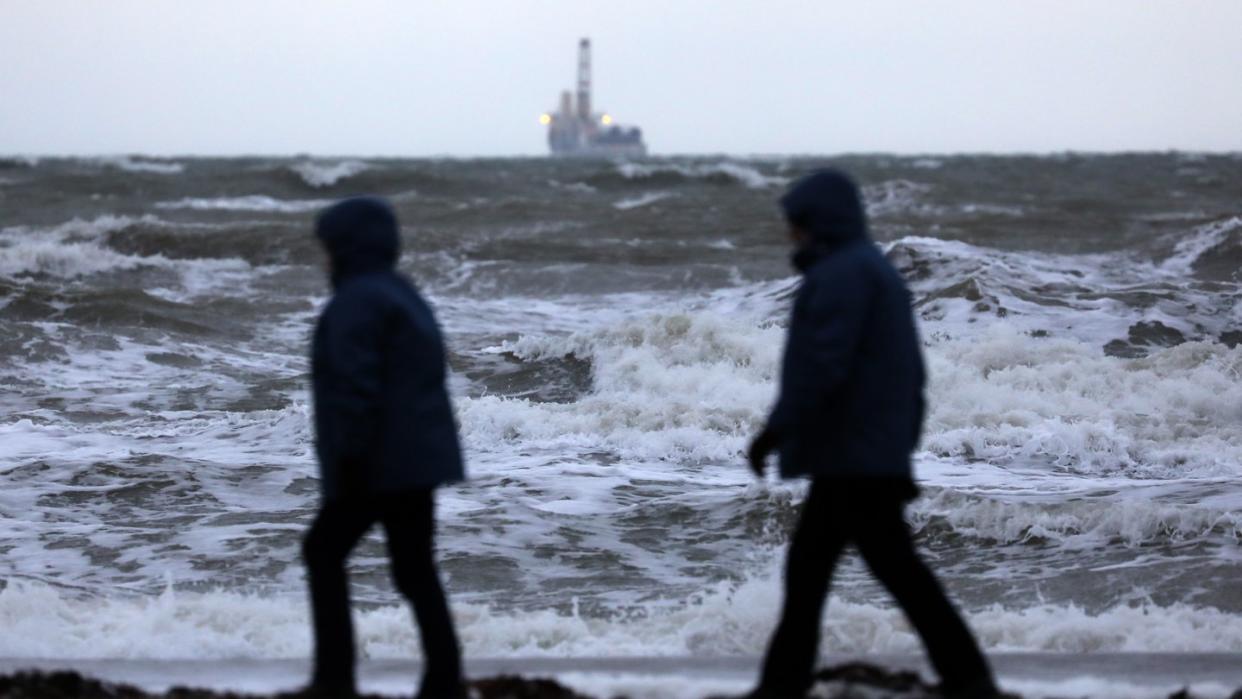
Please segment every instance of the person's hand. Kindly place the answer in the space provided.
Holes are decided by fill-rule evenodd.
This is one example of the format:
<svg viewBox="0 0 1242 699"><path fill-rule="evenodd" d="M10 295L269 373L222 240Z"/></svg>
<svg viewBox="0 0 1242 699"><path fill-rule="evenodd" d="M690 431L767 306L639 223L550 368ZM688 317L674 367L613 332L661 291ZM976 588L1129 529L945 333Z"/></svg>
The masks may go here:
<svg viewBox="0 0 1242 699"><path fill-rule="evenodd" d="M762 478L766 467L766 457L777 447L777 441L774 434L769 429L764 429L755 437L750 446L747 454L750 467L757 477Z"/></svg>

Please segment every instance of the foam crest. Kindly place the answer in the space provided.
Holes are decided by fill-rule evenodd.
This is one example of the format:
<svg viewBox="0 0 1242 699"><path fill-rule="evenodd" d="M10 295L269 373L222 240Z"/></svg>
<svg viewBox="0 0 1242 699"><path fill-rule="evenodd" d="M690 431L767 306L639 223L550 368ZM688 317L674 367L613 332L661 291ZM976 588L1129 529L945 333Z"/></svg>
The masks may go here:
<svg viewBox="0 0 1242 699"><path fill-rule="evenodd" d="M316 188L325 188L330 187L343 180L354 176L371 168L368 164L359 160L346 160L335 162L319 162L308 160L290 166L291 170L302 178L305 183Z"/></svg>
<svg viewBox="0 0 1242 699"><path fill-rule="evenodd" d="M170 259L161 254L147 255L131 255L120 253L104 244L106 235L138 225L158 225L164 223L151 215L135 218L122 216L103 216L92 220L74 219L49 229L14 227L0 230L0 277L17 277L25 275L40 275L64 279L72 279L101 273L145 267L176 269L184 273L185 290L150 290L154 293L187 298L230 286L236 289L244 289L251 267L245 261L234 259L178 260Z"/></svg>
<svg viewBox="0 0 1242 699"><path fill-rule="evenodd" d="M1189 339L1219 338L1241 321L1232 298L1237 292L1221 294L1221 288L1187 279L1187 274L1152 262L1132 252L1069 255L995 250L958 241L906 236L885 246L889 258L906 278L915 298L915 308L932 336L976 337L982 324L1007 323L1039 335L1068 336L1106 348L1114 355L1135 356L1147 353L1153 346L1165 346ZM1236 269L1229 265L1226 277Z"/></svg>
<svg viewBox="0 0 1242 699"><path fill-rule="evenodd" d="M120 254L94 243L60 243L43 240L27 242L0 248L0 276L12 277L24 274L34 274L65 278L77 277L108 271L132 269L156 258L138 258Z"/></svg>
<svg viewBox="0 0 1242 699"><path fill-rule="evenodd" d="M1127 492L1119 498L1103 501L1088 490L1081 493L1070 493L1051 504L1040 498L1034 501L977 496L948 488L937 488L912 506L911 518L924 527L942 520L957 534L1006 543L1053 541L1083 549L1116 544L1132 547L1169 542L1183 542L1210 539L1234 543L1242 541L1242 516L1234 507L1178 504L1160 498L1158 492Z"/></svg>
<svg viewBox="0 0 1242 699"><path fill-rule="evenodd" d="M310 652L310 626L304 597L271 597L233 592L188 592L168 590L158 596L74 597L42 584L14 581L0 592L0 618L9 632L0 637L0 656L9 657L164 659L305 658ZM652 606L647 612L613 620L550 610L502 612L484 605L456 604L453 608L465 654L476 657L612 657L761 655L776 620L782 595L776 578L766 577L732 585L722 585L673 608ZM1242 652L1242 618L1214 609L1178 604L1165 607L1143 604L1116 606L1093 614L1072 605L1042 605L1019 610L995 606L967 613L968 622L986 649L1003 651L1104 652ZM897 608L833 599L823 622L822 653L919 653L922 647ZM355 611L357 641L364 658L418 657L418 639L407 607L395 605Z"/></svg>
<svg viewBox="0 0 1242 699"><path fill-rule="evenodd" d="M615 326L568 335L527 335L496 348L528 361L572 357L591 361L593 384L590 394L569 405L549 404L491 396L462 400L460 406L465 434L480 449L494 449L516 440L552 444L572 439L593 441L630 456L657 458L676 456L693 460L734 458L743 438L757 426L773 399L773 373L782 342L782 330L773 326L755 328L755 323L704 311L632 317Z"/></svg>
<svg viewBox="0 0 1242 699"><path fill-rule="evenodd" d="M1242 456L1242 386L1236 379L1242 371L1242 349L1211 343L1192 342L1157 351L1142 359L1122 359L1104 356L1097 347L1070 339L1034 338L1005 323L995 323L977 339L941 342L929 348L930 412L922 446L937 455L983 460L1001 464L1040 457L1059 469L1091 475L1115 474L1157 479L1238 475Z"/></svg>
<svg viewBox="0 0 1242 699"><path fill-rule="evenodd" d="M116 157L102 158L97 161L104 165L116 168L125 172L146 173L169 175L182 173L186 167L181 163L171 161L140 159L127 156L120 156Z"/></svg>
<svg viewBox="0 0 1242 699"><path fill-rule="evenodd" d="M1175 274L1187 274L1193 272L1198 264L1205 261L1206 257L1221 250L1223 246L1242 231L1242 217L1235 216L1198 227L1188 235L1182 238L1175 246L1172 255L1159 265L1165 271Z"/></svg>
<svg viewBox="0 0 1242 699"><path fill-rule="evenodd" d="M627 179L640 180L672 175L693 179L725 179L735 181L748 187L758 189L783 185L789 182L789 178L764 174L754 167L730 161L711 163L680 164L672 163L648 164L624 162L616 165L617 172Z"/></svg>
<svg viewBox="0 0 1242 699"><path fill-rule="evenodd" d="M933 188L929 185L903 179L895 179L865 186L861 189L868 213L873 216L886 216L915 213L930 213L936 210L924 203L922 198Z"/></svg>
<svg viewBox="0 0 1242 699"><path fill-rule="evenodd" d="M124 255L109 249L99 243L100 238L108 233L126 228L141 222L149 223L156 220L152 217L135 218L119 216L104 216L91 220L75 219L46 230L16 227L0 230L0 276L11 277L26 274L39 274L62 278L70 278L114 270L132 269L144 263L168 263L164 257L143 258Z"/></svg>
<svg viewBox="0 0 1242 699"><path fill-rule="evenodd" d="M1210 478L1237 475L1242 456L1242 350L1211 342L1187 342L1134 360L1105 356L1093 339L1032 336L1023 322L995 321L965 337L939 335L926 349L929 371L929 414L922 447L936 456L997 464L1039 463L1056 472L1130 479ZM549 404L489 395L460 401L466 432L478 447L489 450L529 439L552 444L571 435L641 458L671 453L694 459L733 458L743 439L761 422L773 398L785 332L773 321L783 317L786 285L768 285L753 294L719 294L702 306L611 318L605 326L571 333L530 333L492 349L526 361L587 360L591 369L591 390L572 404Z"/></svg>
<svg viewBox="0 0 1242 699"><path fill-rule="evenodd" d="M300 213L319 210L331 204L331 200L283 200L264 195L250 195L238 197L203 198L185 198L174 201L157 202L155 208L172 210L185 209L203 211L234 211L259 212Z"/></svg>
<svg viewBox="0 0 1242 699"><path fill-rule="evenodd" d="M630 198L626 198L613 203L613 207L619 210L626 210L643 207L675 196L672 192L649 192L639 196Z"/></svg>

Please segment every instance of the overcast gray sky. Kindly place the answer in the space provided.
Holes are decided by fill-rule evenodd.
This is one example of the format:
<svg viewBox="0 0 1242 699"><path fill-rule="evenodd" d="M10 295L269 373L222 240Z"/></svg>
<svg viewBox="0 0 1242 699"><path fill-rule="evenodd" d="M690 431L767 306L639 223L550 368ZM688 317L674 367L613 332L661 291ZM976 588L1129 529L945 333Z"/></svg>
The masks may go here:
<svg viewBox="0 0 1242 699"><path fill-rule="evenodd" d="M545 152L544 132L537 120L574 81L577 38L590 35L594 44L595 102L625 124L641 125L654 153L786 153L1113 150L1242 150L1242 0L872 0L844 3L821 0L705 1L695 0L527 1L235 0L0 0L0 152L27 154L192 154L519 155Z"/></svg>

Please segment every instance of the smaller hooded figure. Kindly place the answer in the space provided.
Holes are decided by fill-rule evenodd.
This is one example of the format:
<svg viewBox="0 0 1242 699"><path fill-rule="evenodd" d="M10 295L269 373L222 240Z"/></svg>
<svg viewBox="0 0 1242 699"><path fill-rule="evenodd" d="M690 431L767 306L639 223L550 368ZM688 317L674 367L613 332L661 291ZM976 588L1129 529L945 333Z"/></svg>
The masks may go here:
<svg viewBox="0 0 1242 699"><path fill-rule="evenodd" d="M386 201L368 196L344 200L320 213L315 232L329 256L334 293L318 321L312 345L312 375L316 445L321 474L322 506L304 541L303 554L308 570L315 636L314 674L309 694L328 697L355 695L355 656L345 562L357 542L376 522L384 527L396 589L412 603L420 630L426 666L419 698L464 696L459 646L433 558L434 487L464 478L456 425L445 384L446 360L442 338L432 312L412 284L394 269L400 251L397 218Z"/></svg>
<svg viewBox="0 0 1242 699"><path fill-rule="evenodd" d="M854 544L873 573L893 595L924 642L947 697L998 697L990 668L972 636L928 568L916 554L903 514L904 504L917 495L909 458L918 440L923 418L924 367L907 289L900 276L868 236L865 215L857 187L844 173L825 169L796 182L780 201L796 248L793 262L804 277L795 299L783 361L779 397L767 424L749 448L750 467L762 478L768 453L779 452L781 475L813 479L787 558L783 615L768 650L760 682L752 697L802 697L809 687L818 650L821 617L833 570L846 545Z"/></svg>

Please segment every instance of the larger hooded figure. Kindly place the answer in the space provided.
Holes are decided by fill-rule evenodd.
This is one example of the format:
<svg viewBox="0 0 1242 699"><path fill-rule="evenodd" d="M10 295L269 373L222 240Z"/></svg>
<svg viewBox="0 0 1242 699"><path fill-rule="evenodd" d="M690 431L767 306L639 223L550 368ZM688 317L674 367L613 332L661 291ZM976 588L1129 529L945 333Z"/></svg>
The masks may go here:
<svg viewBox="0 0 1242 699"><path fill-rule="evenodd" d="M781 472L784 476L911 479L910 455L919 437L924 409L923 389L925 374L908 292L900 276L868 236L863 208L855 184L837 171L821 171L797 183L781 201L787 221L810 238L795 255L794 262L804 276L794 304L783 363L779 397L768 424L779 445Z"/></svg>
<svg viewBox="0 0 1242 699"><path fill-rule="evenodd" d="M317 451L321 467L322 489L325 499L393 494L416 488L427 488L463 478L463 465L455 422L446 388L446 360L442 337L429 307L410 283L393 269L400 249L396 217L385 201L361 196L341 202L325 211L317 221L316 233L331 257L334 294L321 316L313 340L312 363Z"/></svg>
<svg viewBox="0 0 1242 699"><path fill-rule="evenodd" d="M774 447L779 450L782 476L810 476L812 481L788 549L782 617L769 645L759 683L748 699L780 699L806 695L818 653L821 617L834 569L846 546L854 545L874 575L892 594L927 647L929 658L942 680L941 694L956 699L998 697L991 671L973 636L929 569L918 556L903 514L905 503L916 495L909 457L918 440L924 411L924 369L909 296L902 279L867 235L864 211L856 185L845 174L827 169L800 180L780 202L798 247L793 261L804 277L794 303L783 363L779 398L767 425L750 447L751 467L761 476L765 457Z"/></svg>

